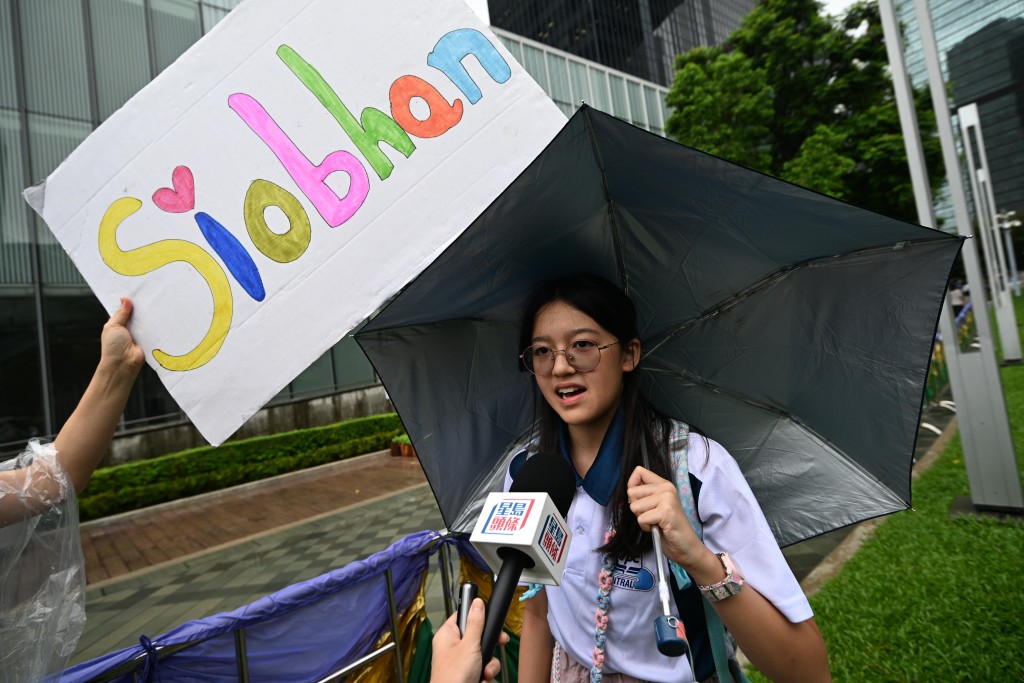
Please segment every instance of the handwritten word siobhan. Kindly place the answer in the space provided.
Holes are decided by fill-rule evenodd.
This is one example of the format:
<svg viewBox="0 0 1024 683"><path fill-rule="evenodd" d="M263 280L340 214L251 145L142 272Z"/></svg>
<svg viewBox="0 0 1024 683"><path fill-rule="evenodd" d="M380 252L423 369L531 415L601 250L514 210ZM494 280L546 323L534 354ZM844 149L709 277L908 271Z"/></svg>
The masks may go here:
<svg viewBox="0 0 1024 683"><path fill-rule="evenodd" d="M279 46L277 56L332 116L380 180L387 180L395 166L379 147L383 142L408 158L417 149L410 136L425 139L441 136L461 121L465 107L459 98L450 103L432 84L414 75L403 75L392 83L389 93L391 115L368 106L357 119L318 71L287 44ZM206 249L187 240L165 239L137 248L122 251L116 240L118 227L144 205L135 197L123 197L112 202L101 219L98 237L100 254L107 267L124 276L141 276L178 261L191 265L205 281L213 297L213 314L209 330L193 350L178 356L154 349L153 358L167 370L186 371L200 367L217 355L230 329L233 312L232 286L224 269ZM371 185L365 164L351 152L337 149L316 165L301 151L254 97L241 92L228 97L228 105L273 153L306 198L330 227L338 227L355 215L368 197ZM306 252L313 234L308 213L293 193L270 181L257 178L250 184L243 202L244 224L253 245L266 257L282 265L296 260ZM427 64L443 73L472 105L484 96L462 62L472 54L495 83L505 83L511 76L511 69L491 42L480 31L459 28L444 35L427 56ZM267 295L256 263L238 238L206 212L195 212L194 219L204 239L245 292L258 302ZM186 213L194 208L194 179L188 166L177 166L172 175L172 188L158 188L152 198L157 207L169 213ZM271 230L264 213L273 206L282 212L288 221L288 230L282 233ZM336 171L348 175L348 189L342 197L325 182ZM429 115L421 119L412 113L413 100L425 102Z"/></svg>

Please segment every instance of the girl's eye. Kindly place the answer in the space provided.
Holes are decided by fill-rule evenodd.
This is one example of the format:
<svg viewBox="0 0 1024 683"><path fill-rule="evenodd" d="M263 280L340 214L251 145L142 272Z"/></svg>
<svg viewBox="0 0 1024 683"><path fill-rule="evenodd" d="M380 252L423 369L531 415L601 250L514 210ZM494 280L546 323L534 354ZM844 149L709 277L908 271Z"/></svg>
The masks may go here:
<svg viewBox="0 0 1024 683"><path fill-rule="evenodd" d="M578 340L572 343L572 348L578 350L590 349L596 347L596 342L588 340Z"/></svg>
<svg viewBox="0 0 1024 683"><path fill-rule="evenodd" d="M532 356L537 357L543 358L551 353L551 348L544 346L533 346L532 349Z"/></svg>

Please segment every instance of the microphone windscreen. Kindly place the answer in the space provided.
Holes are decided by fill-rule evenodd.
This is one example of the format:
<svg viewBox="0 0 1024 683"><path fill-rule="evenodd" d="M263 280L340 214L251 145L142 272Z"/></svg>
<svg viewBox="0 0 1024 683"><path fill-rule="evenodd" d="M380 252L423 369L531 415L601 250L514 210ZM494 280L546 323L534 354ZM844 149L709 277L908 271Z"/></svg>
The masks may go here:
<svg viewBox="0 0 1024 683"><path fill-rule="evenodd" d="M511 485L509 491L520 493L547 493L564 519L567 515L576 489L575 474L570 464L562 456L544 453L538 453L525 461Z"/></svg>

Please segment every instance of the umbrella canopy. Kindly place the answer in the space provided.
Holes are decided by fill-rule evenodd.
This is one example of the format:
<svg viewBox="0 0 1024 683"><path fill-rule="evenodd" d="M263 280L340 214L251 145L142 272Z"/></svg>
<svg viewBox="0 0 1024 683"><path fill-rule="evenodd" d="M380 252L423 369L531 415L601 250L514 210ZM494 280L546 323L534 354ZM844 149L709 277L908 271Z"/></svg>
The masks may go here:
<svg viewBox="0 0 1024 683"><path fill-rule="evenodd" d="M518 367L518 317L527 294L540 280L592 271L622 286L636 304L643 352L639 369L643 393L660 411L693 425L724 445L738 461L781 546L859 521L909 507L912 458L934 334L950 270L963 240L938 231L891 219L666 140L584 106L516 181L435 261L357 335L409 432L447 525L454 531L471 530L483 495L502 483L511 443L528 431L535 416L534 379Z"/></svg>

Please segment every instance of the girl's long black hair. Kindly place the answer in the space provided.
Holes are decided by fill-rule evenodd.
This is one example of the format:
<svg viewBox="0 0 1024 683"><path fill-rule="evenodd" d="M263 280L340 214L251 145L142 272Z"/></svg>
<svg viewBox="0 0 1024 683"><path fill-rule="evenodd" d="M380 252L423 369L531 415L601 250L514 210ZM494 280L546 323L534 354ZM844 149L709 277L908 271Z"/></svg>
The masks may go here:
<svg viewBox="0 0 1024 683"><path fill-rule="evenodd" d="M670 419L655 409L640 393L635 369L623 374L624 390L621 408L624 412L625 426L622 466L610 504L615 534L608 544L598 550L620 558L638 557L652 548L651 534L642 531L628 505L626 483L634 469L643 464L640 440L646 440L650 470L669 481L673 480L669 453ZM631 340L639 338L634 304L621 289L604 278L590 274L578 274L542 283L532 293L523 309L520 325L520 349L526 349L531 343L536 316L544 306L557 301L563 302L583 312L615 336L623 350ZM539 451L556 452L561 419L535 389L535 408L539 433Z"/></svg>

